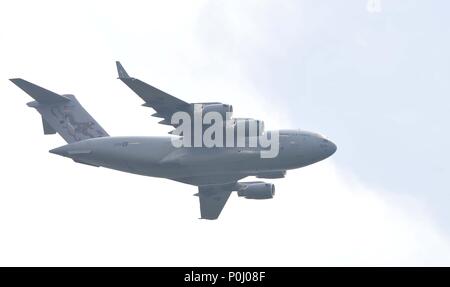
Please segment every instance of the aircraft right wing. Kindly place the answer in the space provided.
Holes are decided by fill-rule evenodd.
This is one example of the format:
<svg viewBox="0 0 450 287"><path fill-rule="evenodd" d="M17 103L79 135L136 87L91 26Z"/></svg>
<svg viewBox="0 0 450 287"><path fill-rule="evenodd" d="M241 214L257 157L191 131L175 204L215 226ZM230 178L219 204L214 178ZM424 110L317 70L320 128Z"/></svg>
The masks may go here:
<svg viewBox="0 0 450 287"><path fill-rule="evenodd" d="M185 111L189 106L189 104L156 88L138 79L129 76L119 61L116 61L119 79L123 82L146 102L143 106L154 108L153 109L157 112L151 116L162 118L164 119L158 123L160 124L171 125L171 118L174 113L180 111Z"/></svg>
<svg viewBox="0 0 450 287"><path fill-rule="evenodd" d="M230 185L218 185L200 186L198 187L199 191L197 195L199 198L200 203L201 219L206 219L213 220L218 218L226 203L233 189L232 188L235 184Z"/></svg>

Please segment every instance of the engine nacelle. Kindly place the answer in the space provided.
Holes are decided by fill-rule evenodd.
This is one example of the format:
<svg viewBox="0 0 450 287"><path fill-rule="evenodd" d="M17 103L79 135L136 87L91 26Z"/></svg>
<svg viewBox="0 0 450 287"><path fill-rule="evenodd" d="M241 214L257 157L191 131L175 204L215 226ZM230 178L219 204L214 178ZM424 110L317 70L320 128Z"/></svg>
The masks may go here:
<svg viewBox="0 0 450 287"><path fill-rule="evenodd" d="M215 112L219 113L224 121L231 119L233 111L233 109L232 105L230 105L219 103L201 103L202 112L202 116L203 116L207 113L211 112Z"/></svg>
<svg viewBox="0 0 450 287"><path fill-rule="evenodd" d="M254 119L250 118L233 118L235 119L231 119L227 125L227 128L231 128L234 129L235 137L239 136L243 136L247 137L252 136L261 136L264 132L264 121Z"/></svg>
<svg viewBox="0 0 450 287"><path fill-rule="evenodd" d="M244 197L247 199L270 199L274 197L275 193L275 188L274 184L261 182L255 182L253 183L245 183L244 187L238 191L238 196Z"/></svg>

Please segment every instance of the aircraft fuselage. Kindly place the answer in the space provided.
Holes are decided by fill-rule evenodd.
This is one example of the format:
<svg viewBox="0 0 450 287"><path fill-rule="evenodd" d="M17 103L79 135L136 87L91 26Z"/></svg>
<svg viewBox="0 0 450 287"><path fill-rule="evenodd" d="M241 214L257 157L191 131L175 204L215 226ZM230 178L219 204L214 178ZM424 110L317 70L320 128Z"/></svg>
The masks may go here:
<svg viewBox="0 0 450 287"><path fill-rule="evenodd" d="M223 183L235 181L248 176L264 173L281 171L303 167L322 160L333 154L336 150L335 144L320 135L309 132L296 130L280 130L279 135L279 151L277 156L273 158L260 158L261 147L183 147L179 148L172 146L172 137L102 137L89 139L73 143L51 150L52 153L72 158L77 162L147 176L167 178L196 185L203 185L212 183L217 184L217 177L222 179Z"/></svg>

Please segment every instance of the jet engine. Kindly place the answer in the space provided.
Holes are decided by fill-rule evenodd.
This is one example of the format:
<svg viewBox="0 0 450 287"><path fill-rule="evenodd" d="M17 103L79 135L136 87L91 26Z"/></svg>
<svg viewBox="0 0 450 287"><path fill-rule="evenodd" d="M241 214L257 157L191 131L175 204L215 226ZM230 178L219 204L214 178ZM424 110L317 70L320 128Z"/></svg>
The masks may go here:
<svg viewBox="0 0 450 287"><path fill-rule="evenodd" d="M253 182L249 183L242 183L244 186L239 190L238 191L238 196L243 197L247 199L270 199L274 197L275 193L275 188L274 184L262 182Z"/></svg>
<svg viewBox="0 0 450 287"><path fill-rule="evenodd" d="M221 114L223 120L225 121L231 119L233 111L233 109L232 105L230 105L219 103L201 103L202 115L203 116L207 113L212 112L216 112L220 114Z"/></svg>
<svg viewBox="0 0 450 287"><path fill-rule="evenodd" d="M249 136L261 136L264 132L264 121L254 119L250 118L235 118L230 121L229 127L233 128L236 136L241 135L248 137ZM256 129L251 131L250 133L251 129Z"/></svg>

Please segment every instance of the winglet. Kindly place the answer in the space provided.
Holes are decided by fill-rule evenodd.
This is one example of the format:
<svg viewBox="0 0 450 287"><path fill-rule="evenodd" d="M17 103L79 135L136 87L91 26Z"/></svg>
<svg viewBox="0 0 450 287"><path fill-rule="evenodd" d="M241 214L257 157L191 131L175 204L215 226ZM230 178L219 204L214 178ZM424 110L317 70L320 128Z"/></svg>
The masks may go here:
<svg viewBox="0 0 450 287"><path fill-rule="evenodd" d="M128 78L130 78L128 74L119 61L116 61L116 63L119 79Z"/></svg>
<svg viewBox="0 0 450 287"><path fill-rule="evenodd" d="M69 101L68 97L63 96L48 90L20 78L14 78L9 80L40 103L56 103L60 102Z"/></svg>

